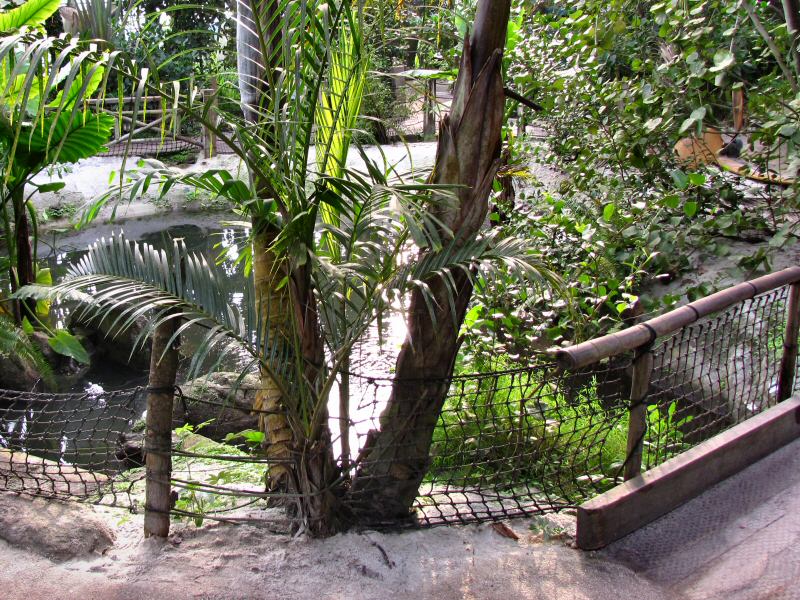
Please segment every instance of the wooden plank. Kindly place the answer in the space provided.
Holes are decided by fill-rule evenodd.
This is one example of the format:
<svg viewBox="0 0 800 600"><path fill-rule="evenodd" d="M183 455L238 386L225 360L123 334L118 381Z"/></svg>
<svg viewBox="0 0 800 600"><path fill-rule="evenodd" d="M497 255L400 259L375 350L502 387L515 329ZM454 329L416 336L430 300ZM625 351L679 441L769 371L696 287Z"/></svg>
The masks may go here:
<svg viewBox="0 0 800 600"><path fill-rule="evenodd" d="M749 466L788 443L800 437L800 396L796 395L789 399L641 475L636 477L579 506L577 521L577 546L585 550L599 549L653 521L688 501L714 485Z"/></svg>
<svg viewBox="0 0 800 600"><path fill-rule="evenodd" d="M778 392L778 402L783 401L791 396L794 388L798 348L798 334L800 330L800 284L792 284L787 305L787 322L784 334L784 346L779 377Z"/></svg>
<svg viewBox="0 0 800 600"><path fill-rule="evenodd" d="M652 352L648 350L639 355L634 362L630 397L629 424L627 442L627 458L624 468L624 477L626 481L634 478L640 474L641 470L644 438L647 430L647 406L645 402L650 386L650 381L654 363L654 358Z"/></svg>

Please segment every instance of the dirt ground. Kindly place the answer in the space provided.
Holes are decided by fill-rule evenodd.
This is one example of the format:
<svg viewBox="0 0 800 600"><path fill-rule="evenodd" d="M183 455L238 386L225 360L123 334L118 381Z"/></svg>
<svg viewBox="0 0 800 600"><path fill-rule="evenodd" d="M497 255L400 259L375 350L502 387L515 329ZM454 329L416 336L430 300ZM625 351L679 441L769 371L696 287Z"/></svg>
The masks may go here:
<svg viewBox="0 0 800 600"><path fill-rule="evenodd" d="M93 511L112 525L117 542L102 555L91 555L60 562L41 556L47 550L25 551L0 540L0 596L6 600L179 599L398 599L550 599L593 600L629 598L658 599L667 597L655 586L614 561L570 548L568 536L544 541L539 521L521 520L507 522L520 539L516 540L503 536L490 525L445 527L394 534L371 532L349 533L320 541L275 534L257 526L213 524L176 526L169 540L143 539L140 515L118 521L125 514L118 511ZM571 518L555 517L568 530Z"/></svg>

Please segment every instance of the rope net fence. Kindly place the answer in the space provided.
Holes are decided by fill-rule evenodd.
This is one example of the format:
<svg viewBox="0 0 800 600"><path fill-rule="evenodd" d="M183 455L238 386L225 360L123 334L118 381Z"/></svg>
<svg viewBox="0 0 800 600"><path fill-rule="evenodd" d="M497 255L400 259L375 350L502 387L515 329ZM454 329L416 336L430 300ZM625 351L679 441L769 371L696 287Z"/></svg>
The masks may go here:
<svg viewBox="0 0 800 600"><path fill-rule="evenodd" d="M138 477L123 470L124 465L118 456L121 436L128 432L145 405L142 390L138 389L104 393L58 394L34 393L0 390L0 489L26 494L66 500L76 500L137 510L137 503L132 492Z"/></svg>
<svg viewBox="0 0 800 600"><path fill-rule="evenodd" d="M416 384L350 373L349 415L339 415L340 400L334 392L328 404L328 425L331 435L330 451L341 472L331 488L308 493L334 492L351 511L363 510L360 490L368 489L372 477L378 486L401 454L403 464L424 465L424 474L413 508L413 525L430 526L528 516L570 508L621 483L631 462L641 460L642 470L650 469L777 403L783 354L791 285L783 285L714 313L655 340L646 347L653 357L648 393L643 400L631 401L636 351L622 351L580 368L567 369L549 360L498 372L459 375L425 384L447 388L441 411L435 422L426 422L421 401L399 409L409 424L395 442L393 459L371 449L384 426L398 386ZM137 509L143 505L145 484L143 415L146 390L138 389L98 394L35 394L0 391L0 488L21 493ZM227 379L196 380L179 386L174 403L172 451L173 514L182 518L262 522L278 528L289 528L291 516L285 495L267 489L269 469L285 463L271 459L258 421L266 412L252 409L260 384L253 377L234 387L235 374ZM640 436L631 425L635 408L644 404L647 427Z"/></svg>

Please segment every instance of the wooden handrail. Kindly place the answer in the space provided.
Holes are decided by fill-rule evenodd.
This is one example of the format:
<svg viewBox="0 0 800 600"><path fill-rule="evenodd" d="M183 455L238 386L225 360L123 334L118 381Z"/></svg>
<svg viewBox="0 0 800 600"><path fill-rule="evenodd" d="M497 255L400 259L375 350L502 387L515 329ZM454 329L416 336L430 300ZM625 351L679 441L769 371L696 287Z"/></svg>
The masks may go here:
<svg viewBox="0 0 800 600"><path fill-rule="evenodd" d="M555 353L557 362L562 369L573 370L589 365L618 354L644 347L659 338L675 332L711 314L718 312L763 293L791 284L800 282L800 266L795 266L736 285L619 332L614 333L570 347L557 349Z"/></svg>

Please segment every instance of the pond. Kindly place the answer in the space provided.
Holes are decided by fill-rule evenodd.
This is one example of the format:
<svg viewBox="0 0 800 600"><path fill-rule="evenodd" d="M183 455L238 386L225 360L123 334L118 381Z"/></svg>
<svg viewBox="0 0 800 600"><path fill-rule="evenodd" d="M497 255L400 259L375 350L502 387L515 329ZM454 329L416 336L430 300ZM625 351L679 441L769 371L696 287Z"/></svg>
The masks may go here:
<svg viewBox="0 0 800 600"><path fill-rule="evenodd" d="M0 417L0 445L32 450L43 457L103 470L113 468L118 437L144 416L145 393L129 396L110 393L147 385L147 373L109 360L99 360L69 391L76 395L62 398L47 411L36 401L26 404L17 402ZM236 262L250 231L223 226L220 217L181 215L167 218L133 221L114 229L130 239L145 242L162 249L171 248L173 239L181 238L190 251L204 254L209 260L216 259L225 277L220 281L229 303L240 308L246 300L244 275ZM351 371L367 376L386 377L392 372L397 354L406 334L405 320L399 312L393 312L374 325L353 349ZM40 259L48 265L56 281L86 253L85 247L94 241L97 232L87 231L67 237L52 237L39 247ZM351 448L358 449L358 438L377 425L376 418L388 398L389 388L382 388L377 397L374 390L360 389L360 379L351 384L352 411L351 418L356 424L350 432ZM200 328L188 329L182 337L178 382L185 381L193 353L203 332ZM239 372L251 363L248 355L227 354L218 370ZM63 304L52 308L52 319L58 327L67 326L73 306ZM334 436L338 434L339 400L336 385L329 400L329 413ZM363 406L359 399L368 392L371 397Z"/></svg>
<svg viewBox="0 0 800 600"><path fill-rule="evenodd" d="M241 267L235 264L249 235L249 230L223 226L220 217L183 215L169 219L150 219L129 223L115 229L113 233L124 232L127 238L151 244L159 249L171 249L173 239L182 239L189 251L201 254L211 260L216 260L225 277L219 281L230 304L241 309L246 299L246 286ZM353 351L352 371L377 376L385 376L392 370L397 351L405 336L405 323L401 315L392 313L382 320L380 329L375 325ZM85 247L95 239L90 231L76 236L48 241L48 246L40 249L40 256L52 271L55 280L60 279L86 252ZM107 361L92 366L91 372L70 391L80 391L97 384L106 390L122 389L146 383L148 374ZM203 331L190 328L182 338L181 347L182 360L177 380L184 381L192 355ZM249 365L249 357L227 356L219 370L239 371ZM68 304L53 308L52 318L57 326L64 327L69 321L71 308Z"/></svg>

